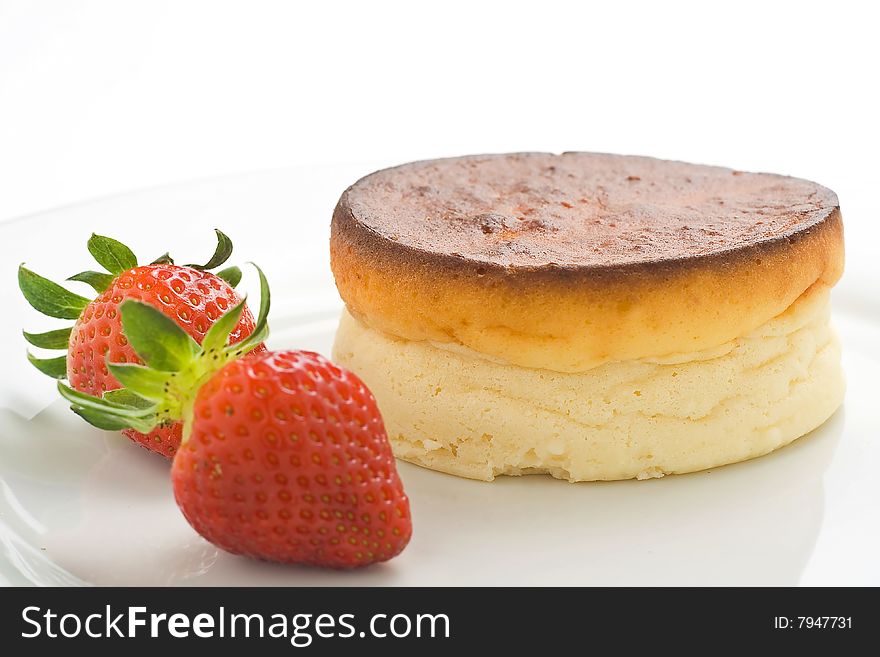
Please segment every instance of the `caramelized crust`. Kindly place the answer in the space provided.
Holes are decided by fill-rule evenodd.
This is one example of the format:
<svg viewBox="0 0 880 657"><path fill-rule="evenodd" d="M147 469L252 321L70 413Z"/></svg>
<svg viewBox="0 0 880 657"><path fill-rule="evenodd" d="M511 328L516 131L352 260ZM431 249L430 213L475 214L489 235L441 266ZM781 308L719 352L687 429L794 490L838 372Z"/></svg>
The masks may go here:
<svg viewBox="0 0 880 657"><path fill-rule="evenodd" d="M801 294L833 286L843 269L843 230L836 194L821 186L804 180L644 158L583 153L478 156L414 163L371 174L342 193L332 221L331 262L339 291L352 314L366 324L399 338L454 343L512 364L568 372L583 371L605 362L691 352L716 346L744 334L786 310Z"/></svg>

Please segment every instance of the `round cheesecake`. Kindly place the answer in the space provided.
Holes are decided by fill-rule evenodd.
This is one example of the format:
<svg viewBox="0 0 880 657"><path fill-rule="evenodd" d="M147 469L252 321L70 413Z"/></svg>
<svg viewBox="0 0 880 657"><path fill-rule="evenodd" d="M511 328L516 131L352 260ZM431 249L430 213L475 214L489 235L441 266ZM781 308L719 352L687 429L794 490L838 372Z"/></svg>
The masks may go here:
<svg viewBox="0 0 880 657"><path fill-rule="evenodd" d="M498 475L544 472L573 481L655 477L718 466L767 453L814 429L832 414L844 397L838 345L829 325L828 295L843 269L843 230L836 194L818 184L793 178L638 157L583 153L470 156L414 163L370 174L344 192L332 217L331 260L337 286L346 306L334 347L334 358L361 376L376 396L398 457L461 476L490 480Z"/></svg>

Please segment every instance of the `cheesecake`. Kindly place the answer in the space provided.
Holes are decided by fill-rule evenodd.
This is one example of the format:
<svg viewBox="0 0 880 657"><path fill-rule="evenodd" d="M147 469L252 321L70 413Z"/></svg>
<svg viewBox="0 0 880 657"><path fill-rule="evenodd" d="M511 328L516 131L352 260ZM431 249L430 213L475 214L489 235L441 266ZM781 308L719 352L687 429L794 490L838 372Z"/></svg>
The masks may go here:
<svg viewBox="0 0 880 657"><path fill-rule="evenodd" d="M829 296L844 267L843 230L837 195L821 185L796 178L641 157L585 153L524 153L462 157L412 163L370 174L344 191L333 213L330 242L332 271L345 306L333 348L334 359L360 376L375 394L397 457L429 468L473 479L491 480L500 475L543 473L571 481L642 479L706 469L757 457L779 448L819 427L841 404L844 393L839 344L830 325Z"/></svg>

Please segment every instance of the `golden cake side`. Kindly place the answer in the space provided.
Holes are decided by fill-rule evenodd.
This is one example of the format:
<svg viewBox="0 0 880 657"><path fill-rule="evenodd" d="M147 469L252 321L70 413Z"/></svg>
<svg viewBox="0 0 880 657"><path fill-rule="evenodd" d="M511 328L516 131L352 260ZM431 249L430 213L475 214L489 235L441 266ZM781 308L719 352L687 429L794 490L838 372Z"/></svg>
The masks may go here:
<svg viewBox="0 0 880 657"><path fill-rule="evenodd" d="M622 224L617 228L602 225L585 232L577 222L599 221L596 208L534 211L528 221L502 228L510 253L496 252L495 234L478 225L506 205L490 196L473 200L466 196L470 179L445 183L464 186L448 201L459 214L446 216L442 199L427 203L418 195L428 178L395 184L396 176L411 176L406 166L384 172L386 180L367 184L377 173L355 184L343 194L332 217L331 262L338 289L350 312L367 325L405 339L453 342L521 366L576 372L607 362L711 347L742 335L781 313L808 290L831 288L843 270L843 228L835 194L814 183L764 174L741 174L725 169L668 163L677 176L695 180L698 171L708 170L699 203L693 198L680 201L700 209L717 195L745 185L736 203L720 204L715 219L690 231L700 235L678 246L675 235L688 223L676 215L673 204L678 183L666 181L662 194L636 196L638 211L626 202L631 192L624 186L602 222ZM753 235L739 223L724 234L723 223L749 209L764 213L763 205L773 205L766 229ZM641 185L651 174L664 181L663 162L642 158L618 158L629 168L614 174L622 179L627 171L638 171ZM553 240L617 240L615 253L579 253L580 243L556 245ZM650 251L640 245L655 233L660 244ZM381 205L380 201L410 203L405 211ZM376 197L389 184L398 189L395 197ZM423 211L426 236L418 234L418 213ZM462 162L440 161L440 166L461 168ZM800 203L798 194L815 197L809 204ZM394 233L397 220L410 234ZM506 187L517 189L517 178L511 178ZM429 232L434 215L442 218ZM622 226L626 212L630 216L628 228ZM535 231L536 220L546 229Z"/></svg>
<svg viewBox="0 0 880 657"><path fill-rule="evenodd" d="M397 457L437 470L474 479L491 480L500 475L543 473L571 481L641 479L691 472L750 459L780 448L822 424L840 406L845 388L840 363L840 346L829 324L828 291L805 296L784 313L751 332L712 349L658 359L648 358L604 364L586 372L571 373L521 367L493 361L478 353L442 344L401 340L368 327L346 313L342 318L333 351L334 360L358 373L374 393L385 418L388 434Z"/></svg>

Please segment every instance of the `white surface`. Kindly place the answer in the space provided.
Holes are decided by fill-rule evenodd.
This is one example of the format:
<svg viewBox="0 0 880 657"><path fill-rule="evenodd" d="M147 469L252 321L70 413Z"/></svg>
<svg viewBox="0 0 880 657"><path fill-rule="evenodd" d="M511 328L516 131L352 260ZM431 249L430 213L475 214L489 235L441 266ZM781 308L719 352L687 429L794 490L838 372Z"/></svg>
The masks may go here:
<svg viewBox="0 0 880 657"><path fill-rule="evenodd" d="M836 324L842 336L849 387L845 407L815 433L768 457L707 472L652 481L573 485L543 477L501 479L491 484L458 479L402 463L401 473L412 502L415 532L411 545L393 562L350 574L272 565L220 553L190 530L173 503L167 464L117 435L90 429L57 400L52 383L25 363L20 324L31 330L60 325L31 311L12 284L19 260L57 279L89 265L84 243L93 228L137 244L142 258L158 255L168 247L187 260L209 255L214 225L227 229L236 242L235 260L259 260L273 284L272 345L328 351L339 307L327 261L327 224L339 191L365 171L355 167L314 167L213 180L104 199L0 226L0 300L8 318L0 327L4 376L0 384L0 582L23 584L388 584L413 585L436 584L694 584L837 585L880 584L880 496L877 383L880 366L880 310L875 266L863 246L869 233L850 229L849 272L835 294ZM158 231L135 238L138 222L152 221Z"/></svg>
<svg viewBox="0 0 880 657"><path fill-rule="evenodd" d="M875 190L880 139L880 85L878 81L880 4L857 0L768 2L764 0L581 2L566 0L321 1L259 0L0 0L0 220L88 198L177 181L281 166L341 162L398 162L444 155L521 150L592 150L633 153L791 174L818 180L838 191L848 212L861 190Z"/></svg>

